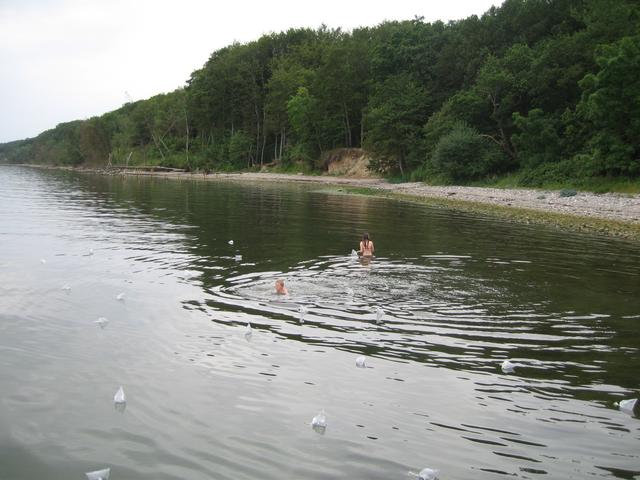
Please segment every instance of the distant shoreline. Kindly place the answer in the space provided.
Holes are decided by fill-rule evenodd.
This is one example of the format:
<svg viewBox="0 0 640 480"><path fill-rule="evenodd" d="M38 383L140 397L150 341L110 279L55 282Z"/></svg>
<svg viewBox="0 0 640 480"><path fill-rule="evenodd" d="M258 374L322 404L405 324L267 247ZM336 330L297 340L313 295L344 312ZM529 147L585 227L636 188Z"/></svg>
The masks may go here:
<svg viewBox="0 0 640 480"><path fill-rule="evenodd" d="M421 183L390 183L383 179L374 177L364 178L342 177L336 176L246 172L242 173L214 173L208 174L180 172L112 172L96 169L26 165L31 167L57 169L98 174L132 176L147 176L170 179L209 181L306 183L326 186L329 193L372 195L414 201L429 205L481 214L487 214L518 222L553 225L566 230L583 231L640 241L640 195L634 195L613 193L597 194L586 192L577 192L574 196L562 197L559 190L508 189L456 186L431 186Z"/></svg>

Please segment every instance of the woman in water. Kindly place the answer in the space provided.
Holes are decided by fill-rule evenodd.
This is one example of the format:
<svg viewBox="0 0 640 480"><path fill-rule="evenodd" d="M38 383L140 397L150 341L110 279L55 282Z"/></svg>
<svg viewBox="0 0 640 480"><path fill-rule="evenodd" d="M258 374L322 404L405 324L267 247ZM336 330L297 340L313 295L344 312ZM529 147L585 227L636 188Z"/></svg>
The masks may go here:
<svg viewBox="0 0 640 480"><path fill-rule="evenodd" d="M374 252L374 246L373 242L369 238L369 234L364 232L362 239L360 243L360 249L358 253L363 257L372 257Z"/></svg>

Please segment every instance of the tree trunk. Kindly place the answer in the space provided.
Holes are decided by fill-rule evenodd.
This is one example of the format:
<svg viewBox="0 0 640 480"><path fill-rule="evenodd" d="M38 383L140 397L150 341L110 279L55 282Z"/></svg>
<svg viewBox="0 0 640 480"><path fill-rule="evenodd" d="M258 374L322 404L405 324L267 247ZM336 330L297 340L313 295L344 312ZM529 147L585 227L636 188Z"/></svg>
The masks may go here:
<svg viewBox="0 0 640 480"><path fill-rule="evenodd" d="M348 111L347 107L346 102L343 102L344 116L345 120L346 134L346 139L347 147L351 148L352 144L351 127L350 125Z"/></svg>

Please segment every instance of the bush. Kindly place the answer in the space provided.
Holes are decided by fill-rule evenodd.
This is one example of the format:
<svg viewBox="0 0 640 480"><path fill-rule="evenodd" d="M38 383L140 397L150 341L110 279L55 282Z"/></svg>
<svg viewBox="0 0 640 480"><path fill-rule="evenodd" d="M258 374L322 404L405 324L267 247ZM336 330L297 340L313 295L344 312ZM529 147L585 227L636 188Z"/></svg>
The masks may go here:
<svg viewBox="0 0 640 480"><path fill-rule="evenodd" d="M463 123L457 123L449 133L441 137L437 144L430 162L434 173L449 178L454 181L476 179L497 171L504 161L504 156L496 146L478 133L475 129Z"/></svg>

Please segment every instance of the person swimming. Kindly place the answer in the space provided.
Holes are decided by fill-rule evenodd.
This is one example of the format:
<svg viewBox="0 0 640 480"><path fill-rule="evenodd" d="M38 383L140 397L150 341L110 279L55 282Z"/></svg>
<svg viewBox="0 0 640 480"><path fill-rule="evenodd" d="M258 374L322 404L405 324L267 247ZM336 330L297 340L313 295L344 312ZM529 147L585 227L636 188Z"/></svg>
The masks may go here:
<svg viewBox="0 0 640 480"><path fill-rule="evenodd" d="M374 252L374 246L373 242L369 238L369 234L364 232L362 239L360 243L360 251L357 253L363 257L372 257Z"/></svg>
<svg viewBox="0 0 640 480"><path fill-rule="evenodd" d="M288 291L286 287L285 288L285 283L283 279L277 279L275 283L275 289L277 294L283 295L287 295Z"/></svg>

